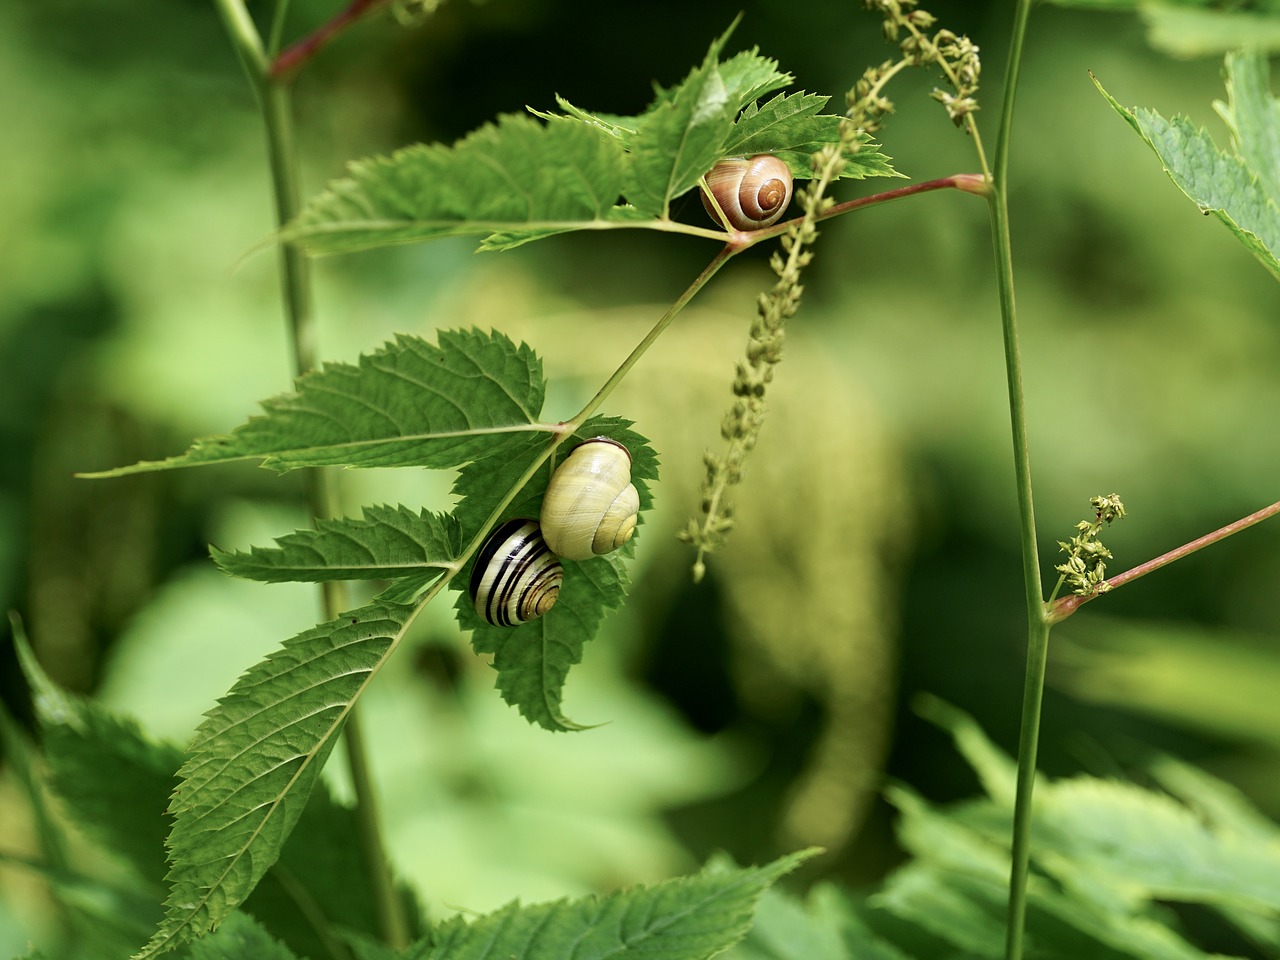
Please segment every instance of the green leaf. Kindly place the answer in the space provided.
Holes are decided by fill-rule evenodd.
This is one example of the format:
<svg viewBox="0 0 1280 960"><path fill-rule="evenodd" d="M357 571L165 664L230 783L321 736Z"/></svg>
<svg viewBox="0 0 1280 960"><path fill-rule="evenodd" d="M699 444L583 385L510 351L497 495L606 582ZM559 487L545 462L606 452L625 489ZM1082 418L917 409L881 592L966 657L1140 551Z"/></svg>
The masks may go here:
<svg viewBox="0 0 1280 960"><path fill-rule="evenodd" d="M1271 95L1267 58L1254 50L1233 52L1226 57L1225 66L1226 83L1229 99L1226 105L1216 101L1215 106L1231 130L1237 154L1258 177L1263 188L1273 202L1280 204L1280 101Z"/></svg>
<svg viewBox="0 0 1280 960"><path fill-rule="evenodd" d="M830 98L799 92L789 95L779 95L760 107L753 102L743 110L723 148L723 156L751 156L764 153L775 154L785 161L796 179L811 179L813 175L813 154L840 141L840 116L819 114ZM860 138L858 151L847 155L847 163L839 175L844 178L862 178L868 176L900 176L888 163L888 158L876 150L867 134Z"/></svg>
<svg viewBox="0 0 1280 960"><path fill-rule="evenodd" d="M169 838L171 868L165 921L140 956L153 956L202 935L220 924L249 894L276 859L303 810L352 704L399 642L414 612L413 607L374 602L298 635L244 674L211 712L196 733L180 772L181 782L169 807L176 820Z"/></svg>
<svg viewBox="0 0 1280 960"><path fill-rule="evenodd" d="M1040 793L1034 857L1066 887L1077 890L1088 899L1105 903L1130 902L1155 899L1226 905L1261 911L1280 912L1280 844L1259 844L1256 837L1208 829L1191 810L1166 796L1122 783L1082 777L1058 782Z"/></svg>
<svg viewBox="0 0 1280 960"><path fill-rule="evenodd" d="M581 662L585 643L594 637L607 613L621 605L630 581L619 551L587 561L564 561L564 581L557 603L542 617L515 628L496 627L483 622L473 611L469 596L464 594L458 601L459 621L472 629L472 645L477 653L493 655L492 665L497 672L496 685L504 700L518 709L529 721L556 732L587 729L561 713L562 690L571 666Z"/></svg>
<svg viewBox="0 0 1280 960"><path fill-rule="evenodd" d="M301 467L337 464L359 467L453 467L476 457L498 455L507 441L537 428L531 422L541 409L544 393L541 363L529 346L515 346L504 334L471 330L438 332L439 347L418 338L403 335L371 355L361 357L358 366L333 362L298 379L296 392L263 402L265 414L252 418L228 435L200 439L184 454L161 461L145 462L86 476L105 477L204 464L260 459L265 467L282 472Z"/></svg>
<svg viewBox="0 0 1280 960"><path fill-rule="evenodd" d="M640 214L666 219L670 201L695 186L701 176L726 154L723 148L739 112L756 98L791 82L790 75L777 72L776 61L760 56L754 49L739 54L721 64L718 56L732 28L712 43L703 61L677 87L661 92L655 104L637 119L635 135L629 139L631 162L627 179L626 197Z"/></svg>
<svg viewBox="0 0 1280 960"><path fill-rule="evenodd" d="M986 792L1000 807L1012 810L1016 791L1016 764L992 743L978 724L970 715L932 695L920 695L912 702L916 712L951 735L957 748L978 775Z"/></svg>
<svg viewBox="0 0 1280 960"><path fill-rule="evenodd" d="M1147 27L1149 43L1154 47L1178 57L1194 57L1220 54L1244 47L1275 51L1280 49L1280 6L1264 0L1259 10L1200 9L1167 3L1143 2L1140 7L1142 18Z"/></svg>
<svg viewBox="0 0 1280 960"><path fill-rule="evenodd" d="M267 582L311 582L412 577L420 589L453 566L461 547L460 527L452 517L423 510L416 514L404 507L365 506L362 519L318 520L314 530L302 530L277 538L275 548L253 548L248 552L227 552L211 547L211 555L218 566L231 575Z"/></svg>
<svg viewBox="0 0 1280 960"><path fill-rule="evenodd" d="M304 957L339 956L338 941L364 936L373 938L380 934L380 906L373 884L352 881L367 875L367 863L359 839L361 827L357 812L334 801L322 779L311 795L302 814L284 846L277 864L271 867L242 907L262 924L269 933ZM413 916L412 898L398 890L406 906L405 916ZM224 924L214 936L227 930ZM305 896L298 895L305 886Z"/></svg>
<svg viewBox="0 0 1280 960"><path fill-rule="evenodd" d="M755 152L782 151L797 177L812 177L812 153L838 140L839 116L818 116L809 99L790 105L773 100L763 120L756 120L755 101L792 83L793 77L753 49L719 60L733 25L709 47L703 62L671 89L658 89L654 102L637 117L591 112L556 97L563 115L529 108L534 117L506 114L452 145L413 145L386 157L374 157L352 164L349 177L333 183L280 232L278 239L300 243L312 254L328 254L455 235L479 235L481 251L502 250L569 230L627 228L674 229L668 215L671 200L691 189L712 165L747 142ZM885 157L869 148L852 154L843 176L895 175ZM752 121L743 135L734 135L740 112Z"/></svg>
<svg viewBox="0 0 1280 960"><path fill-rule="evenodd" d="M452 146L418 144L401 149L389 157L377 156L351 163L348 178L331 183L324 193L308 202L301 214L280 233L281 240L303 242L311 253L324 254L459 235L487 236L530 228L540 237L589 224L606 222L622 186L622 149L584 124L557 120L543 124L526 115L510 114L484 126Z"/></svg>
<svg viewBox="0 0 1280 960"><path fill-rule="evenodd" d="M237 911L231 915L223 926L212 935L195 942L191 946L189 955L192 960L270 960L297 960L297 956L286 947L272 938L254 918Z"/></svg>
<svg viewBox="0 0 1280 960"><path fill-rule="evenodd" d="M131 868L143 885L161 886L164 875L164 839L169 827L165 809L181 759L181 751L169 744L158 744L145 737L133 721L113 716L93 703L60 690L44 673L24 637L16 637L20 663L32 691L50 785L80 829Z"/></svg>
<svg viewBox="0 0 1280 960"><path fill-rule="evenodd" d="M751 931L727 956L732 960L850 960L911 960L910 955L872 930L864 920L855 904L833 884L823 883L814 887L803 901L776 887L771 888L762 896Z"/></svg>
<svg viewBox="0 0 1280 960"><path fill-rule="evenodd" d="M1124 109L1102 86L1095 77L1094 82L1107 100L1158 155L1166 172L1175 183L1204 213L1216 216L1276 278L1280 280L1280 207L1267 193L1254 170L1241 158L1218 149L1206 131L1196 128L1183 116L1168 121L1156 112L1143 108ZM1269 122L1276 122L1273 110Z"/></svg>
<svg viewBox="0 0 1280 960"><path fill-rule="evenodd" d="M525 907L513 904L471 922L455 917L441 924L431 937L405 952L405 960L459 960L476 957L500 957L515 960L602 960L624 954L654 960L696 960L720 953L748 932L759 896L777 879L817 852L809 850L789 855L764 866L727 871L707 869L692 877L674 879L649 887L638 887L601 897L594 896Z"/></svg>
<svg viewBox="0 0 1280 960"><path fill-rule="evenodd" d="M1273 51L1280 50L1280 2L1276 0L1252 0L1247 4L1223 4L1216 0L1052 0L1058 5L1112 11L1138 11L1146 26L1149 44L1174 56L1191 57L1221 54L1242 48ZM1246 6L1250 9L1221 9Z"/></svg>
<svg viewBox="0 0 1280 960"><path fill-rule="evenodd" d="M475 557L452 582L461 593L456 604L460 625L472 631L472 644L477 653L493 655L497 686L504 699L530 721L557 732L584 728L566 717L560 709L563 687L570 667L581 661L585 644L594 637L605 615L622 604L631 580L622 559L633 556L638 537L611 554L580 562L563 561L565 579L556 604L545 616L514 628L490 626L475 613L466 589ZM454 490L461 500L453 514L463 528L464 540L476 536L499 502L545 448L545 440L527 437L525 449L503 458L472 463L461 469ZM628 428L630 422L613 418L593 418L559 449L567 453L576 441L606 435L626 445L632 457L632 480L640 495L641 518L653 501L647 483L657 477L657 458L643 437ZM505 509L502 519L521 517L538 518L551 467L546 464Z"/></svg>

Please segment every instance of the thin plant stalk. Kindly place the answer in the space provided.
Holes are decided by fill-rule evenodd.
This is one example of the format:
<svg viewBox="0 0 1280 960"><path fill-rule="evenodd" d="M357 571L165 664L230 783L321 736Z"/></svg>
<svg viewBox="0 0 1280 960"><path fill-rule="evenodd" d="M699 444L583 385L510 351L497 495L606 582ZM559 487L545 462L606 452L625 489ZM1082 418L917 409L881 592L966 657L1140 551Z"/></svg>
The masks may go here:
<svg viewBox="0 0 1280 960"><path fill-rule="evenodd" d="M269 62L261 37L241 0L217 0L218 9L257 94L264 125L277 226L290 222L301 208L301 201L289 89L269 76ZM353 704L342 733L356 801L357 834L379 912L379 923L384 941L395 949L408 945L408 925L394 883L381 834L381 823L358 715ZM315 329L309 262L303 250L293 243L281 243L278 255L285 317L289 333L295 374L300 377L316 367ZM308 472L308 499L311 512L316 519L332 518L340 513L336 487L328 470L316 469ZM338 582L322 585L322 601L325 619L331 620L349 606L346 587Z"/></svg>
<svg viewBox="0 0 1280 960"><path fill-rule="evenodd" d="M993 168L992 189L988 195L1004 343L1022 549L1022 559L1028 633L1011 850L1012 856L1006 927L1005 959L1020 960L1023 953L1033 796L1049 636L1049 623L1044 606L1032 495L1031 467L1017 328L1008 209L1008 170L1013 116L1021 58L1030 10L1030 0L1016 0L1013 26Z"/></svg>

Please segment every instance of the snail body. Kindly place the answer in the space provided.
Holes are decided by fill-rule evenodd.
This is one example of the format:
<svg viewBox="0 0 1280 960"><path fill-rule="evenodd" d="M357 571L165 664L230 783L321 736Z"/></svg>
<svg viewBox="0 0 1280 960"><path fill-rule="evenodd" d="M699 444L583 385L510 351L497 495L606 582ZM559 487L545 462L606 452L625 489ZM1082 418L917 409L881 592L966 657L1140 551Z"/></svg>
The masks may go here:
<svg viewBox="0 0 1280 960"><path fill-rule="evenodd" d="M639 507L639 494L630 480L631 456L624 445L608 438L598 437L578 445L553 473L544 496L540 518L542 535L552 552L565 559L582 560L609 552L627 542L634 533Z"/></svg>
<svg viewBox="0 0 1280 960"><path fill-rule="evenodd" d="M714 196L720 210L729 221L727 226L739 230L755 230L771 225L781 217L790 203L793 186L792 174L784 161L773 155L764 154L746 158L727 158L717 163L705 176L706 188L701 199L712 219L720 223L721 218L710 198Z"/></svg>
<svg viewBox="0 0 1280 960"><path fill-rule="evenodd" d="M487 622L496 626L516 626L545 614L556 602L563 579L563 568L540 534L538 523L528 518L515 518L499 526L479 550L470 581L470 594L477 613Z"/></svg>

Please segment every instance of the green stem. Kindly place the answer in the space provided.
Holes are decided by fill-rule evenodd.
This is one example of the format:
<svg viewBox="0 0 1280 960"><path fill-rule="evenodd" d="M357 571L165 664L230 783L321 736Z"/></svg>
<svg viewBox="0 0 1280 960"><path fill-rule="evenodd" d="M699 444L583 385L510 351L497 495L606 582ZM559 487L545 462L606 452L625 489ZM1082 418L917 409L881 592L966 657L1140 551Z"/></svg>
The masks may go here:
<svg viewBox="0 0 1280 960"><path fill-rule="evenodd" d="M302 206L294 141L289 89L268 76L269 63L260 35L241 0L216 0L227 30L257 93L263 120L277 224L280 228L293 219ZM387 945L400 950L408 944L408 927L399 898L395 895L393 878L381 834L380 818L357 713L353 705L343 731L350 774L355 792L359 840L379 908L381 933ZM301 247L293 243L280 243L279 264L285 315L289 331L295 374L301 377L316 367L315 326L311 291L310 263ZM328 470L318 469L308 473L308 500L312 516L320 520L340 515L337 489ZM323 584L324 619L332 620L348 607L346 587L340 583Z"/></svg>
<svg viewBox="0 0 1280 960"><path fill-rule="evenodd" d="M1026 889L1029 869L1033 796L1050 625L1044 607L1032 496L1031 468L1017 328L1008 208L1008 162L1019 69L1031 0L1017 0L994 163L992 189L988 197L992 226L1005 353L1018 504L1021 530L1023 575L1028 632L1012 843L1012 851L1005 948L1005 960L1018 960L1022 957L1026 907Z"/></svg>
<svg viewBox="0 0 1280 960"><path fill-rule="evenodd" d="M587 404L567 423L566 436L578 427L595 412L687 304L694 297L731 257L747 247L730 242L723 247L640 342Z"/></svg>

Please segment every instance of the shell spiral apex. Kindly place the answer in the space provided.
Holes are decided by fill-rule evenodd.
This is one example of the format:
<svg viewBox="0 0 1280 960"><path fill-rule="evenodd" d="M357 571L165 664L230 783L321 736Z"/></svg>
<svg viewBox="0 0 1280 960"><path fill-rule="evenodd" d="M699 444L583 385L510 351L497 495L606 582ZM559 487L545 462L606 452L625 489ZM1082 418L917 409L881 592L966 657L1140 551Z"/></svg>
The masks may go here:
<svg viewBox="0 0 1280 960"><path fill-rule="evenodd" d="M715 222L722 223L716 208L717 203L732 228L739 230L754 230L768 226L780 219L790 203L793 187L792 173L786 163L774 155L762 154L748 158L727 158L719 162L705 175L706 187L702 197L704 206Z"/></svg>

